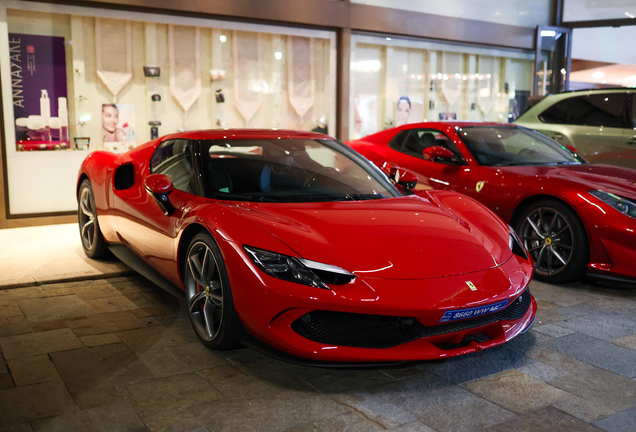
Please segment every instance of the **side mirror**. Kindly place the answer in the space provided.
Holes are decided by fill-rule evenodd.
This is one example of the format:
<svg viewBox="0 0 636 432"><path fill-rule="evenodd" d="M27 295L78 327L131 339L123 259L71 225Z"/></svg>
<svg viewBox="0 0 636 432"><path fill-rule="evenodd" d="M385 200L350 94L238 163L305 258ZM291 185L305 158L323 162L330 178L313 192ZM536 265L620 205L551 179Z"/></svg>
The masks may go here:
<svg viewBox="0 0 636 432"><path fill-rule="evenodd" d="M577 155L578 153L577 149L574 147L570 145L566 145L568 144L564 145L566 148L574 154Z"/></svg>
<svg viewBox="0 0 636 432"><path fill-rule="evenodd" d="M397 184L405 188L410 190L415 188L418 182L418 177L413 173L402 168L395 167L391 167L390 170L389 178Z"/></svg>
<svg viewBox="0 0 636 432"><path fill-rule="evenodd" d="M162 174L150 174L144 181L144 186L146 190L155 200L165 215L168 216L172 215L175 211L175 209L168 197L173 191L173 185L170 179L166 176Z"/></svg>
<svg viewBox="0 0 636 432"><path fill-rule="evenodd" d="M380 168L384 174L388 176L390 179L391 175L391 172L392 168L393 168L391 164L387 162L384 162Z"/></svg>
<svg viewBox="0 0 636 432"><path fill-rule="evenodd" d="M437 159L451 159L455 156L453 152L446 148L441 146L432 146L423 150L423 156L425 160L436 162L442 162Z"/></svg>

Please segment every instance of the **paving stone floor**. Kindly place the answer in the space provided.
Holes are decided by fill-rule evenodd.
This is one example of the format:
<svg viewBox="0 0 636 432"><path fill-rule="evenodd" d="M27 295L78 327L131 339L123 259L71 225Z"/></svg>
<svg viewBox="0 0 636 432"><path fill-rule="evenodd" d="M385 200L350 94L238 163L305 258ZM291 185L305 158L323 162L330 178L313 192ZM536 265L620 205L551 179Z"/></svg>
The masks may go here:
<svg viewBox="0 0 636 432"><path fill-rule="evenodd" d="M347 371L311 368L282 363L248 349L219 353L204 349L194 334L181 302L138 276L0 290L0 431L297 431L493 431L636 431L636 287L595 286L583 283L555 286L532 282L531 289L540 306L534 329L503 346L460 358L414 364L402 368Z"/></svg>

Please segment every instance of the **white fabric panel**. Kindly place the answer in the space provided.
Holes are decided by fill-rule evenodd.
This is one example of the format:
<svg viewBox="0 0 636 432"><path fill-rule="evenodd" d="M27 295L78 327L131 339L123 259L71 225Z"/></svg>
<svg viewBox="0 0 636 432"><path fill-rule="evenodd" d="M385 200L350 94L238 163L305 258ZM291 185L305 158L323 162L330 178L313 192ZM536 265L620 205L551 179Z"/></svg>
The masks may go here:
<svg viewBox="0 0 636 432"><path fill-rule="evenodd" d="M132 33L130 21L126 21L109 19L104 19L97 17L95 21L96 61L97 74L104 84L113 95L115 102L117 94L132 80Z"/></svg>
<svg viewBox="0 0 636 432"><path fill-rule="evenodd" d="M260 34L249 32L233 31L233 55L234 93L234 105L243 117L245 119L246 127L259 109L262 103L262 86L263 78L261 52L262 52L262 42Z"/></svg>
<svg viewBox="0 0 636 432"><path fill-rule="evenodd" d="M193 27L176 26L169 24L169 51L170 73L170 91L173 96L186 113L193 105L201 95L201 76L200 53L200 31L199 27Z"/></svg>
<svg viewBox="0 0 636 432"><path fill-rule="evenodd" d="M315 102L315 89L316 85L314 65L314 42L312 38L288 36L287 39L288 64L288 92L291 105L301 118L301 128L302 126L302 120L305 115L313 106Z"/></svg>

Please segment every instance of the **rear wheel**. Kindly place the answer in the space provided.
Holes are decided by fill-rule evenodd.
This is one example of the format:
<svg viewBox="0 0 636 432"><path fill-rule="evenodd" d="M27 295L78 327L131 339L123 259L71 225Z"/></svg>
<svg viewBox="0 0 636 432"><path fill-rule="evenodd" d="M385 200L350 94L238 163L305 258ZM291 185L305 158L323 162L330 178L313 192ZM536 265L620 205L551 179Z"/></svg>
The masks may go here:
<svg viewBox="0 0 636 432"><path fill-rule="evenodd" d="M96 259L106 257L109 251L100 229L97 217L96 207L93 193L90 181L87 179L81 183L78 196L78 221L82 245L85 253L88 257Z"/></svg>
<svg viewBox="0 0 636 432"><path fill-rule="evenodd" d="M191 240L186 256L185 269L185 290L189 314L195 331L202 343L212 349L223 350L235 348L246 333L234 308L233 299L227 272L221 252L213 238L207 233L200 233Z"/></svg>
<svg viewBox="0 0 636 432"><path fill-rule="evenodd" d="M551 283L565 283L579 280L584 276L589 260L589 250L585 230L580 220L576 214L569 206L556 200L546 199L535 202L524 210L516 225L517 232L535 262L535 277L539 280Z"/></svg>

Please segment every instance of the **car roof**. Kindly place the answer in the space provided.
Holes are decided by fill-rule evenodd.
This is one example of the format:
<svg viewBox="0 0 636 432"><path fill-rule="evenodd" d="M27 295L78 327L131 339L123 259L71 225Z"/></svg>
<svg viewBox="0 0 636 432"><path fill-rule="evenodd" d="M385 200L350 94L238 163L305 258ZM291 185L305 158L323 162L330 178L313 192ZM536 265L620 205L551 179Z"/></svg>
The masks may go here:
<svg viewBox="0 0 636 432"><path fill-rule="evenodd" d="M319 133L293 130L271 129L213 129L211 130L198 130L181 132L167 135L161 140L174 139L214 140L217 139L235 140L244 139L335 139L327 135Z"/></svg>
<svg viewBox="0 0 636 432"><path fill-rule="evenodd" d="M400 127L405 130L416 128L435 128L439 129L459 127L487 126L503 126L518 127L517 125L505 123L493 122L465 121L435 121L431 122L411 123Z"/></svg>
<svg viewBox="0 0 636 432"><path fill-rule="evenodd" d="M597 92L616 91L634 91L636 87L605 87L603 88L594 88L586 89L570 90L554 94L548 95L551 96L558 94L586 93L592 92L597 93Z"/></svg>

